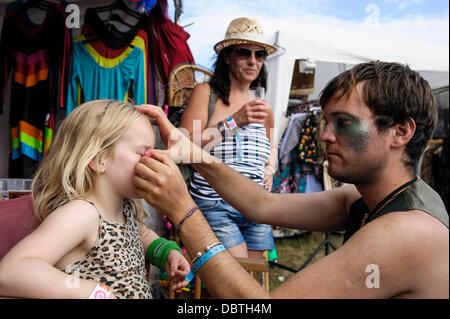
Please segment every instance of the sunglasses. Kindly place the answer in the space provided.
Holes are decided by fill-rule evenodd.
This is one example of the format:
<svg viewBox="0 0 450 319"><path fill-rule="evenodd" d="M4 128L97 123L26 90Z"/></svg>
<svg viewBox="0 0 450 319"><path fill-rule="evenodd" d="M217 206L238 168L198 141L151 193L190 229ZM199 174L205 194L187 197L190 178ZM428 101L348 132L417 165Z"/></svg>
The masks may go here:
<svg viewBox="0 0 450 319"><path fill-rule="evenodd" d="M254 53L256 60L261 61L265 60L265 59L268 55L267 51L262 49L257 50L253 50L246 48L236 48L234 51L237 56L241 58L245 58L247 59L251 57L252 53Z"/></svg>

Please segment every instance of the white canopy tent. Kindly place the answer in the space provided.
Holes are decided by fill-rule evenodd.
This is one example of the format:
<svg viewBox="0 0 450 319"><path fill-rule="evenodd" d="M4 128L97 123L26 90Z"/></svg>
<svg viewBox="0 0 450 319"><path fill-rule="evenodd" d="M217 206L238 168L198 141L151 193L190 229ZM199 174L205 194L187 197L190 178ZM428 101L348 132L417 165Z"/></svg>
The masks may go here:
<svg viewBox="0 0 450 319"><path fill-rule="evenodd" d="M449 47L445 45L418 41L396 37L390 37L372 32L368 33L360 31L348 32L344 33L340 30L327 27L322 28L315 26L308 30L308 26L297 32L278 30L269 41L280 48L277 53L266 60L269 75L267 97L274 111L276 132L279 139L282 133L280 129L282 116L288 105L291 83L296 59L310 59L316 62L314 86L314 94L310 95L309 99L315 99L328 81L336 75L359 63L377 60L389 62L398 62L407 64L413 69L419 72L430 84L433 90L449 86Z"/></svg>

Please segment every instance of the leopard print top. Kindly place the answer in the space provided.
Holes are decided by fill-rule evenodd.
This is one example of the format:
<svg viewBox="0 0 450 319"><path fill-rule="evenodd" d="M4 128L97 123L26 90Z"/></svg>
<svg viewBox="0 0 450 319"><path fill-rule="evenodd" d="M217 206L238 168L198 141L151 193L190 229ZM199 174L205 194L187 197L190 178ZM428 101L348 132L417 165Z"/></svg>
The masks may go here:
<svg viewBox="0 0 450 319"><path fill-rule="evenodd" d="M116 223L110 223L102 219L99 212L99 231L97 239L94 245L82 259L74 263L67 266L64 272L70 275L74 276L78 275L80 279L91 280L107 285L112 291L117 298L131 299L135 298L144 299L152 299L149 283L146 278L145 257L144 250L132 204L126 199L123 205L123 213L126 218L126 224ZM93 203L86 200L88 202L95 206Z"/></svg>

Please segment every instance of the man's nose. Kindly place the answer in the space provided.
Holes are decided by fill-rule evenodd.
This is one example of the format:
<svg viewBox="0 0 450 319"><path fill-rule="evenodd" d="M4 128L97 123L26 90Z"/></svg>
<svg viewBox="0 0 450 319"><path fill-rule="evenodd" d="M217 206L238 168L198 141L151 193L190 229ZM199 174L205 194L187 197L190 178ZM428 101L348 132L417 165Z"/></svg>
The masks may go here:
<svg viewBox="0 0 450 319"><path fill-rule="evenodd" d="M327 125L326 125L320 137L321 141L324 142L335 143L336 141L336 136L330 124L329 124Z"/></svg>

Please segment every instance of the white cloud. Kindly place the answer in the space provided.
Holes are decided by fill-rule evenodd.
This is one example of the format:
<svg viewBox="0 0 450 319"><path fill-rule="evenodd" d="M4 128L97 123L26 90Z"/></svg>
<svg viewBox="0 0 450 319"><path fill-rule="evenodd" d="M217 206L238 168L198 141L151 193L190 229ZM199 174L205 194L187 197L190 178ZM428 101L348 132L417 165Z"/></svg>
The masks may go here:
<svg viewBox="0 0 450 319"><path fill-rule="evenodd" d="M180 24L185 25L194 21L194 24L186 29L191 35L189 44L197 62L207 67L211 67L214 54L213 45L223 39L227 27L230 21L236 17L245 16L256 18L262 25L267 36L274 34L277 30L284 29L304 35L307 32L315 35L328 32L337 32L346 38L354 36L355 34L380 37L384 35L401 39L415 40L448 45L449 41L449 20L448 11L441 16L408 15L404 18L389 19L381 12L379 23L375 25L367 25L365 21L343 20L327 14L326 8L331 8L328 0L288 1L271 0L251 2L232 0L226 2L218 1L205 2L197 0L195 1L185 1L185 12L190 11L183 15ZM418 2L418 0L404 0L407 6ZM398 0L383 0L387 2L401 2ZM431 59L434 52L430 52Z"/></svg>

